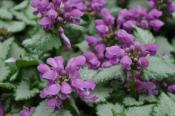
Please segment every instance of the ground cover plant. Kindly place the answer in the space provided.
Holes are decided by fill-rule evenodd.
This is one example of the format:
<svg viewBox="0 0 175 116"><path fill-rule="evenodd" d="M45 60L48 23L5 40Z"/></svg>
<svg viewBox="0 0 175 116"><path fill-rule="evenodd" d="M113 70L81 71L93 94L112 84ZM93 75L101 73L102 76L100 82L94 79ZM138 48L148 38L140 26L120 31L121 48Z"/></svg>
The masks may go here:
<svg viewBox="0 0 175 116"><path fill-rule="evenodd" d="M175 116L175 0L1 0L0 3L0 116Z"/></svg>

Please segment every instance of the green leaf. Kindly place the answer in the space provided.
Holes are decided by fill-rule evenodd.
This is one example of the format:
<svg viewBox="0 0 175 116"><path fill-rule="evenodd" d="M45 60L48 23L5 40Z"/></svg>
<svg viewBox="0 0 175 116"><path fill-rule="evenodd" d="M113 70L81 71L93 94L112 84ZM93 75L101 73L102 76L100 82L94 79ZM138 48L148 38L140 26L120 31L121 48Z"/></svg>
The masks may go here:
<svg viewBox="0 0 175 116"><path fill-rule="evenodd" d="M28 82L24 81L22 81L17 87L15 96L15 100L17 101L21 100L25 100L29 99L33 97L39 93L39 90L35 88L34 89L30 89L30 86Z"/></svg>
<svg viewBox="0 0 175 116"><path fill-rule="evenodd" d="M40 103L37 107L35 111L32 116L72 116L70 112L71 111L61 109L57 111L51 110L53 109L48 108L47 103L44 101Z"/></svg>
<svg viewBox="0 0 175 116"><path fill-rule="evenodd" d="M11 0L1 0L1 7L4 8L12 8L14 6L15 2Z"/></svg>
<svg viewBox="0 0 175 116"><path fill-rule="evenodd" d="M12 20L13 16L8 10L9 9L0 8L0 18L6 20Z"/></svg>
<svg viewBox="0 0 175 116"><path fill-rule="evenodd" d="M150 31L141 29L141 28L136 27L136 30L134 34L135 34L137 40L139 41L144 45L150 43L154 43L155 41L154 37Z"/></svg>
<svg viewBox="0 0 175 116"><path fill-rule="evenodd" d="M90 94L93 96L94 96L98 97L97 102L104 102L107 100L105 99L109 97L111 92L112 92L112 89L110 88L100 87L96 87L95 90Z"/></svg>
<svg viewBox="0 0 175 116"><path fill-rule="evenodd" d="M19 73L19 71L17 71L10 77L10 81L12 81L16 80L17 77Z"/></svg>
<svg viewBox="0 0 175 116"><path fill-rule="evenodd" d="M89 50L89 47L86 41L82 41L84 42L79 43L76 45L83 53Z"/></svg>
<svg viewBox="0 0 175 116"><path fill-rule="evenodd" d="M87 28L84 27L76 24L69 24L69 27L74 30L77 31L85 32Z"/></svg>
<svg viewBox="0 0 175 116"><path fill-rule="evenodd" d="M27 39L23 41L23 45L28 48L37 53L39 52L43 52L51 50L54 48L58 49L61 45L60 39L59 39L58 35L47 33L43 31L40 31L38 32L34 35L33 35L31 39Z"/></svg>
<svg viewBox="0 0 175 116"><path fill-rule="evenodd" d="M139 98L139 100L134 99L136 98L129 97L125 97L123 103L124 105L128 107L129 105L129 107L134 106L140 106L146 103L146 104L151 103L149 104L156 103L157 103L157 100L155 96L151 95L147 96L143 95L140 95Z"/></svg>
<svg viewBox="0 0 175 116"><path fill-rule="evenodd" d="M12 57L17 58L17 59L22 57L26 55L26 51L17 44L18 43L13 42L10 47L8 55L8 57Z"/></svg>
<svg viewBox="0 0 175 116"><path fill-rule="evenodd" d="M144 103L157 103L157 99L156 96L152 95L146 96L148 95L143 95L139 96L139 100L141 101L144 101Z"/></svg>
<svg viewBox="0 0 175 116"><path fill-rule="evenodd" d="M22 10L26 8L28 6L29 2L28 0L24 0L24 1L17 5L12 9L17 10Z"/></svg>
<svg viewBox="0 0 175 116"><path fill-rule="evenodd" d="M92 69L87 68L89 67L83 67L85 68L81 68L80 71L80 75L83 80L93 80L94 77L97 73L97 71Z"/></svg>
<svg viewBox="0 0 175 116"><path fill-rule="evenodd" d="M106 68L99 70L97 74L93 77L93 80L98 83L101 82L102 82L114 79L121 77L122 73L121 66L120 65L116 65L109 68Z"/></svg>
<svg viewBox="0 0 175 116"><path fill-rule="evenodd" d="M0 41L0 51L1 55L0 53L0 59L6 59L9 51L10 49L10 47L12 43L14 40L13 38L10 38L8 39L2 43Z"/></svg>
<svg viewBox="0 0 175 116"><path fill-rule="evenodd" d="M16 87L14 84L10 83L1 83L0 81L0 88L13 89L17 88Z"/></svg>
<svg viewBox="0 0 175 116"><path fill-rule="evenodd" d="M86 67L82 69L81 69L80 73L81 71L81 78L85 80L93 80L97 83L98 83L110 80L117 78L122 77L122 72L121 67L120 65L117 65L113 66L109 68L104 68L97 70L93 70Z"/></svg>
<svg viewBox="0 0 175 116"><path fill-rule="evenodd" d="M25 12L22 12L12 11L13 15L19 20L24 22L29 25L34 25L32 26L36 25L36 22L28 17Z"/></svg>
<svg viewBox="0 0 175 116"><path fill-rule="evenodd" d="M105 104L99 104L96 109L97 111L97 115L100 116L115 116L112 114L116 113L114 114L118 113L122 113L124 109L123 106L122 106L119 104L114 104L116 105L109 103Z"/></svg>
<svg viewBox="0 0 175 116"><path fill-rule="evenodd" d="M136 99L131 97L127 97L125 98L124 99L123 104L126 106L139 106L143 104L143 101L138 100L140 101L136 101Z"/></svg>
<svg viewBox="0 0 175 116"><path fill-rule="evenodd" d="M8 31L13 33L22 31L25 27L26 26L24 22L18 21L4 21L0 20L0 28L4 28L8 30Z"/></svg>
<svg viewBox="0 0 175 116"><path fill-rule="evenodd" d="M19 68L21 68L33 66L37 65L39 63L35 60L25 60L21 59L23 60L17 60L16 62L16 66Z"/></svg>
<svg viewBox="0 0 175 116"><path fill-rule="evenodd" d="M0 60L0 82L6 79L10 72L9 66L8 68L2 60Z"/></svg>
<svg viewBox="0 0 175 116"><path fill-rule="evenodd" d="M175 112L175 101L174 101L168 96L164 93L161 93L160 97L159 98L159 102L153 109L153 116L174 116Z"/></svg>
<svg viewBox="0 0 175 116"><path fill-rule="evenodd" d="M173 100L174 100L175 103L175 95L171 93L168 93L168 96Z"/></svg>
<svg viewBox="0 0 175 116"><path fill-rule="evenodd" d="M169 53L174 51L175 49L174 47L173 49L173 47L168 41L166 38L159 36L161 37L157 37L156 40L156 42L159 46L158 52L161 56L163 53Z"/></svg>
<svg viewBox="0 0 175 116"><path fill-rule="evenodd" d="M126 116L152 116L150 115L152 111L152 109L154 105L143 105L145 106L133 107L129 107L127 111L126 112ZM156 115L159 116L161 115Z"/></svg>
<svg viewBox="0 0 175 116"><path fill-rule="evenodd" d="M140 6L140 7L149 8L149 5L147 0L136 0L133 2L134 1L129 1L129 5L128 3L129 7L128 5L129 8L134 8Z"/></svg>
<svg viewBox="0 0 175 116"><path fill-rule="evenodd" d="M167 56L163 56L165 57L150 57L149 60L149 66L148 68L144 70L144 73L145 79L149 80L150 79L163 78L167 78L171 76L174 76L175 74L175 70L174 70L175 68L174 61L171 57Z"/></svg>

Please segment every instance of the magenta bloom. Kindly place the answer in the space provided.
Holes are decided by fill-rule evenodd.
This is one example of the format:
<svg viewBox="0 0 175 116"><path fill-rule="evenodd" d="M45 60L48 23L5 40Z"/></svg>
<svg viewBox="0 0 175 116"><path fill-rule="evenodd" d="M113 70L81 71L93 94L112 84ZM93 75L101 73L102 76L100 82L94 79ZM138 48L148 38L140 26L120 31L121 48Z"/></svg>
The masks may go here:
<svg viewBox="0 0 175 116"><path fill-rule="evenodd" d="M158 49L158 45L151 43L152 44L148 44L144 46L145 51L149 53L151 55L155 55L156 54Z"/></svg>
<svg viewBox="0 0 175 116"><path fill-rule="evenodd" d="M32 113L36 112L35 111L35 107L30 108L26 107L23 107L23 110L19 112L21 113L18 115L23 116L32 116Z"/></svg>
<svg viewBox="0 0 175 116"><path fill-rule="evenodd" d="M133 42L134 40L134 36L125 31L126 30L121 29L119 30L118 30L116 34L117 38L117 41L118 39L120 43L126 46L130 46Z"/></svg>
<svg viewBox="0 0 175 116"><path fill-rule="evenodd" d="M101 13L102 19L97 19L95 23L96 25L96 29L98 34L102 37L103 37L107 36L109 32L112 28L114 25L114 20L115 20L111 13L109 9L105 8L103 8L100 13Z"/></svg>
<svg viewBox="0 0 175 116"><path fill-rule="evenodd" d="M169 85L167 89L169 92L174 93L175 93L175 85L173 84L174 85Z"/></svg>
<svg viewBox="0 0 175 116"><path fill-rule="evenodd" d="M156 31L157 31L165 24L159 19L162 15L162 12L156 9L153 9L149 11L146 11L146 9L139 7L135 7L137 8L126 9L122 9L119 14L117 18L117 23L121 29L124 29L130 32L132 32L132 31L135 25L136 26L141 27L141 28L146 29L152 29Z"/></svg>
<svg viewBox="0 0 175 116"><path fill-rule="evenodd" d="M40 72L41 78L48 80L48 84L47 85L40 93L40 97L42 98L46 98L48 103L48 106L54 109L59 109L64 101L70 97L72 93L72 92L76 92L80 97L86 101L96 102L94 101L96 100L92 101L90 99L91 97L94 98L94 96L90 96L90 94L84 94L88 91L90 93L94 88L95 90L95 83L92 81L84 81L80 79L80 68L85 65L86 61L85 57L84 56L80 56L74 57L70 59L69 60L66 66L64 66L64 61L63 57L59 56L56 57L50 58L47 59L47 64L40 64L38 67L38 71ZM84 85L82 86L84 87L78 86L82 88L77 88L77 86L73 83L77 80L80 80L78 84Z"/></svg>
<svg viewBox="0 0 175 116"><path fill-rule="evenodd" d="M124 56L120 61L121 64L123 69L130 69L132 64L132 61L130 57L128 56Z"/></svg>
<svg viewBox="0 0 175 116"><path fill-rule="evenodd" d="M151 8L158 8L160 10L168 12L172 12L171 13L175 11L175 5L172 0L165 0L160 3L156 0L149 0L149 4Z"/></svg>
<svg viewBox="0 0 175 116"><path fill-rule="evenodd" d="M105 0L88 0L87 5L87 11L93 12L91 11L98 13L99 13L104 6L105 4Z"/></svg>
<svg viewBox="0 0 175 116"><path fill-rule="evenodd" d="M153 82L145 81L137 80L136 83L136 88L139 93L143 93L149 95L153 95L151 94L156 95L158 94L158 92L156 86Z"/></svg>
<svg viewBox="0 0 175 116"><path fill-rule="evenodd" d="M145 57L140 57L138 61L138 64L143 68L145 68L149 66L149 62L147 58Z"/></svg>

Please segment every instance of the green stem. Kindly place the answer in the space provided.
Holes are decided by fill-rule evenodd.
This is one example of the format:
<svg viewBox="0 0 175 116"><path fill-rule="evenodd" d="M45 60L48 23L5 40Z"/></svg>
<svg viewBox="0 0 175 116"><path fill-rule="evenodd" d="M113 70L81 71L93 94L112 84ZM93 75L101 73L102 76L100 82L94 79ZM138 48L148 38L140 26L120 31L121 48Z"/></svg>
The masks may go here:
<svg viewBox="0 0 175 116"><path fill-rule="evenodd" d="M76 105L75 101L71 96L70 98L70 102L72 106L76 112L78 116L80 116L80 112L77 106Z"/></svg>
<svg viewBox="0 0 175 116"><path fill-rule="evenodd" d="M132 73L131 78L131 93L135 98L137 96L136 93L135 80L136 82L135 75L135 74L133 70L130 72Z"/></svg>

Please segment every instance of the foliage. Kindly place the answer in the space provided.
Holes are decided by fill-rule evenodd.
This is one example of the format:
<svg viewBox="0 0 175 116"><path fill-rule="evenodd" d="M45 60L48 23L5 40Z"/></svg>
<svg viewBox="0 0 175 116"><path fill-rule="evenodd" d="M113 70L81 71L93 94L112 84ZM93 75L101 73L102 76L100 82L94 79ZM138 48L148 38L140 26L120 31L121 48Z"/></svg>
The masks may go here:
<svg viewBox="0 0 175 116"><path fill-rule="evenodd" d="M79 25L72 22L67 23L66 21L62 24L54 24L52 28L55 31L48 30L39 25L38 21L42 16L32 14L35 10L31 5L31 0L0 0L0 116L1 116L1 105L3 106L4 116L18 116L21 110L25 107L35 107L35 112L33 112L32 116L175 116L175 86L174 87L174 92L169 90L172 85L175 85L175 39L174 30L175 22L175 14L165 10L160 18L164 22L164 27L156 31L151 28L143 28L139 25L134 25L132 29L128 31L132 36L135 41L139 41L142 47L141 52L143 52L146 45L155 43L159 46L158 53L154 56L150 54L145 57L143 54L136 53L133 55L139 55L136 60L133 57L134 64L139 62L138 58L142 56L148 59L149 66L145 68L138 66L132 65L131 68L124 69L120 59L117 64L107 67L98 67L92 68L88 65L91 63L86 60L86 66L81 67L80 72L80 76L84 81L93 80L96 84L95 88L90 94L88 90L86 93L97 97L96 103L92 104L79 99L83 96L76 95L74 90L70 99L63 102L65 102L60 108L54 110L48 107L47 100L42 99L40 96L40 91L48 85L47 81L38 77L42 76L38 73L37 66L47 61L45 60L50 57L63 56L66 64L71 57L82 55L88 51L92 51L96 56L100 55L96 51L102 51L101 42L92 47L84 38L89 35L95 36L99 40L103 38L98 32L97 27L97 19L105 18L109 24L108 16L101 16L101 12L92 12L88 6L90 12L87 12L81 17ZM120 0L112 0L108 1L106 0L105 7L109 9L114 17L118 17L122 9L129 8L136 8L136 6L140 6L148 11L151 10L147 0L121 0L125 2L120 4ZM118 38L116 41L117 31L125 24L119 24L119 20L115 19L114 27L110 25L109 28L109 36L105 36L106 41L104 43L105 47L109 47L108 43L115 41L115 45L122 43ZM137 68L141 73L140 81L146 82L140 87L146 86L145 83L150 82L156 86L156 92L152 95L144 94L145 90L140 93L137 87L138 85L138 80L137 75L132 74L137 72ZM66 48L65 41L58 30L58 26L63 27L65 36L69 38L72 45L72 50ZM102 66L102 61L106 61L108 55L113 53L106 54L107 50L105 50L102 58L97 57ZM137 22L142 22L144 26L148 23L146 18L141 17L142 20ZM127 51L126 47L130 46L128 45L120 47ZM102 32L107 28L102 26L101 26ZM92 57L92 63L96 62ZM113 56L110 60L113 62ZM83 0L87 2L91 0Z"/></svg>

